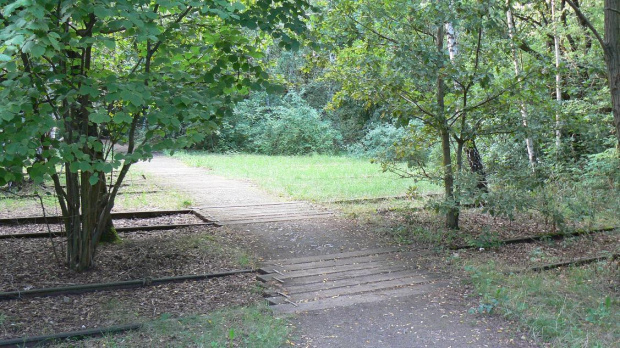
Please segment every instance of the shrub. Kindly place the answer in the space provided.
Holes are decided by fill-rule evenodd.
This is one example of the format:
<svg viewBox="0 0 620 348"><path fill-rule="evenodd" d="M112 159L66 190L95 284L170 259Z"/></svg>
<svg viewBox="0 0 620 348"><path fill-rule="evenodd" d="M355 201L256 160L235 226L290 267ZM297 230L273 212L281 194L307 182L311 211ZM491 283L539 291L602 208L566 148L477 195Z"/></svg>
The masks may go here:
<svg viewBox="0 0 620 348"><path fill-rule="evenodd" d="M405 129L396 127L395 125L388 123L374 123L369 126L365 135L360 142L349 147L349 153L358 157L372 158L391 161L395 160L396 154L394 145L402 140L406 135Z"/></svg>
<svg viewBox="0 0 620 348"><path fill-rule="evenodd" d="M232 117L224 120L219 131L217 144L214 150L224 152L240 152L257 153L271 155L299 155L315 153L332 154L336 152L341 142L341 136L338 131L334 130L330 122L321 119L320 113L309 105L297 92L289 92L286 96L281 97L258 93L251 98L238 104Z"/></svg>

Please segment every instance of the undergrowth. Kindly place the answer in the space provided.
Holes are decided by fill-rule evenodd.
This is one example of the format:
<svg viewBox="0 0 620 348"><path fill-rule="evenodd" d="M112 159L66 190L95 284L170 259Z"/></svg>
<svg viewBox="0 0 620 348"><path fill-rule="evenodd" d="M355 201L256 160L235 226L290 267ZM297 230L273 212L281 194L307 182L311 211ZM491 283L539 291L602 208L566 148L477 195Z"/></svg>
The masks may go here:
<svg viewBox="0 0 620 348"><path fill-rule="evenodd" d="M228 347L249 347L274 348L283 346L287 341L290 334L290 328L284 319L274 317L270 309L265 305L257 305L249 307L224 309L204 315L191 315L179 318L174 318L164 313L159 319L146 323L142 329L117 335L107 335L101 338L91 339L79 342L58 342L56 347L94 346L109 347Z"/></svg>
<svg viewBox="0 0 620 348"><path fill-rule="evenodd" d="M490 314L497 313L518 321L530 329L533 336L556 347L610 347L617 346L620 335L620 302L617 295L619 274L617 268L613 263L603 262L581 267L573 267L541 273L532 272L506 274L500 264L493 262L478 263L474 261L467 261L465 268L480 300L479 305L471 308L470 313Z"/></svg>

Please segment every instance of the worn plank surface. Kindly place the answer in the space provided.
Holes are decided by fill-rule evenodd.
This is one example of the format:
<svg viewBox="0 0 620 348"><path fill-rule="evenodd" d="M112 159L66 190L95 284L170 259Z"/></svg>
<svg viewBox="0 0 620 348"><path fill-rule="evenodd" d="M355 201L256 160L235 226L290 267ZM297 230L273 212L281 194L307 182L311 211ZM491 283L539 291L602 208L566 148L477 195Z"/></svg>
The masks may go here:
<svg viewBox="0 0 620 348"><path fill-rule="evenodd" d="M429 292L433 290L442 279L441 275L421 271L406 261L419 256L425 251L412 251L402 252L395 248L382 248L335 254L271 261L260 268L261 274L256 278L270 285L264 295L269 304L277 311L282 313L309 311L376 301L395 297Z"/></svg>

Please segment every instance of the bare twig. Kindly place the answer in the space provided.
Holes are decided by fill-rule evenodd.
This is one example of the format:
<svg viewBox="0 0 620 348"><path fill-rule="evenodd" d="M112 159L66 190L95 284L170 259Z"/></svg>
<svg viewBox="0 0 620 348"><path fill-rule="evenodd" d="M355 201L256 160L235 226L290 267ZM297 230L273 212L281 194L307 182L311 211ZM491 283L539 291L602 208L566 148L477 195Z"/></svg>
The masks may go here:
<svg viewBox="0 0 620 348"><path fill-rule="evenodd" d="M51 244L54 256L55 259L58 264L61 264L60 258L59 258L56 250L56 246L50 226L49 222L47 220L47 216L45 206L42 199L41 195L38 194L38 192L35 192L35 195L39 200L43 215L48 232L49 239Z"/></svg>

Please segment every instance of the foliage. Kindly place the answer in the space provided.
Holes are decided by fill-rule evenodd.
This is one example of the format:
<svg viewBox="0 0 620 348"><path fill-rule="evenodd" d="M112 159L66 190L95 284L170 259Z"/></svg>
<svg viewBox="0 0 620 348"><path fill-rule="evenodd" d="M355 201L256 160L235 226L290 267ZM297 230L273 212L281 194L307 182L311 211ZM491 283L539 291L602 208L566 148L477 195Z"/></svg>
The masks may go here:
<svg viewBox="0 0 620 348"><path fill-rule="evenodd" d="M232 117L225 119L218 133L216 149L225 152L237 152L256 153L270 155L299 155L317 153L336 153L342 136L326 121L322 120L318 111L307 104L298 93L290 91L285 97L280 97L263 93L258 93L237 105Z"/></svg>
<svg viewBox="0 0 620 348"><path fill-rule="evenodd" d="M536 174L532 175L526 166L528 161L518 159L519 153L513 149L514 143L503 143L499 142L494 145L487 158L488 170L491 174L490 179L491 192L481 194L484 204L484 211L494 216L500 216L512 219L519 213L537 213L546 223L554 225L558 229L568 228L575 224L587 225L618 224L615 212L620 206L620 187L618 183L620 172L620 164L615 155L615 149L611 148L599 154L593 154L573 162L540 162L537 166Z"/></svg>
<svg viewBox="0 0 620 348"><path fill-rule="evenodd" d="M368 126L366 134L359 142L352 145L348 148L349 153L354 156L366 158L379 159L383 161L395 161L397 157L395 146L398 143L406 136L406 132L403 128L399 128L389 123L375 123Z"/></svg>
<svg viewBox="0 0 620 348"><path fill-rule="evenodd" d="M99 237L112 226L109 214L122 181L133 163L150 158L154 151L191 145L215 128L217 119L229 114L230 103L250 90L268 86L267 75L260 63L262 42L277 38L280 45L289 48L298 46L295 36L303 31L304 1L267 1L258 3L220 1L205 3L190 1L107 1L82 2L50 1L0 1L0 98L6 102L0 105L0 185L22 179L24 169L37 183L49 177L53 179L63 216L67 217L65 225L68 237L68 265L82 271L90 266ZM115 151L116 144L126 144L125 151ZM61 171L65 173L65 186L60 181ZM143 138L136 137L141 130Z"/></svg>

